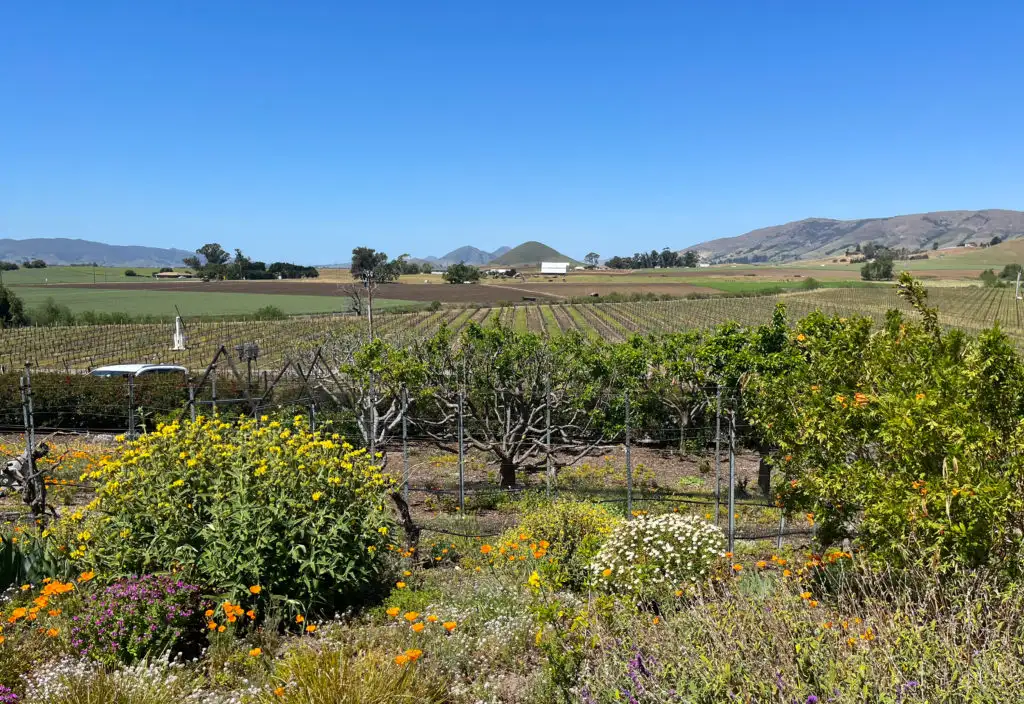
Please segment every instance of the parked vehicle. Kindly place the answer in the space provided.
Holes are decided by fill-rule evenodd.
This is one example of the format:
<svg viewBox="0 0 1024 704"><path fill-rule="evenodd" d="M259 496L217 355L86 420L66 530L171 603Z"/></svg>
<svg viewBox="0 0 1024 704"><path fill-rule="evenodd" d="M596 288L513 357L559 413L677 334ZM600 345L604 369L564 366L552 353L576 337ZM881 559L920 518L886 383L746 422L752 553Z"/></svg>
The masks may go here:
<svg viewBox="0 0 1024 704"><path fill-rule="evenodd" d="M123 364L98 367L90 372L91 376L107 378L132 376L137 378L144 376L174 374L187 375L187 369L179 365L139 364Z"/></svg>

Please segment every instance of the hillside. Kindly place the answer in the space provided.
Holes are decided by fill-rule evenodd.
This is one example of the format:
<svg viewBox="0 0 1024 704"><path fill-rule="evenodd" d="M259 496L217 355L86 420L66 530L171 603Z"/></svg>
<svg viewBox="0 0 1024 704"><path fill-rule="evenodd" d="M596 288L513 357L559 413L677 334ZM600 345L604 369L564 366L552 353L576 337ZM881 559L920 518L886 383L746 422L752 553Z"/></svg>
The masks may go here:
<svg viewBox="0 0 1024 704"><path fill-rule="evenodd" d="M739 236L712 240L688 248L719 261L780 261L835 256L870 241L894 248L919 249L928 250L953 246L966 242L987 243L994 235L1008 240L1024 236L1024 212L992 209L976 211L943 211L901 216L855 220L812 218L752 231Z"/></svg>
<svg viewBox="0 0 1024 704"><path fill-rule="evenodd" d="M534 241L528 241L508 251L488 263L491 265L517 267L523 268L528 267L539 267L540 262L567 262L578 265L577 261L560 253L556 250L542 243Z"/></svg>
<svg viewBox="0 0 1024 704"><path fill-rule="evenodd" d="M42 259L49 265L89 264L94 262L102 266L165 267L182 266L182 259L194 253L182 250L137 246L114 245L78 239L56 238L34 238L21 240L0 239L0 260L21 262L27 259Z"/></svg>

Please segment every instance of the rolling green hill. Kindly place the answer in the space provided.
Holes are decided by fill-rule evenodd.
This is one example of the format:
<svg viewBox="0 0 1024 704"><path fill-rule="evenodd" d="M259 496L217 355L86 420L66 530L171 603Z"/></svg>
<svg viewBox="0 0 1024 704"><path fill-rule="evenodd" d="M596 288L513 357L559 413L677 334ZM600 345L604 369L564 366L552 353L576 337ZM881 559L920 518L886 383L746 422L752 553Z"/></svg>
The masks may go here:
<svg viewBox="0 0 1024 704"><path fill-rule="evenodd" d="M571 264L579 264L579 262L542 243L535 241L528 241L510 250L489 262L488 266L506 266L522 268L539 267L541 262L567 262Z"/></svg>

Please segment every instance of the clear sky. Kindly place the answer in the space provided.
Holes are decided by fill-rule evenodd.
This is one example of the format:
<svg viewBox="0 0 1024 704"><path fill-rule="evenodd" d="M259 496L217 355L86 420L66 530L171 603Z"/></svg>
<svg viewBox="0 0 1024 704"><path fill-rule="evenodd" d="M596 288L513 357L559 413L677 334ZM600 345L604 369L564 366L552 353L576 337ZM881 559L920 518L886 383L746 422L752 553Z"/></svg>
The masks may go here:
<svg viewBox="0 0 1024 704"><path fill-rule="evenodd" d="M1024 2L784 0L722 1L449 1L5 0L0 3L0 237L70 237L191 249L212 240L261 258L320 263L346 261L353 245L368 244L391 254L438 255L465 243L489 249L537 238L577 258L594 249L603 256L691 243L806 217L872 217L945 209L1024 208Z"/></svg>

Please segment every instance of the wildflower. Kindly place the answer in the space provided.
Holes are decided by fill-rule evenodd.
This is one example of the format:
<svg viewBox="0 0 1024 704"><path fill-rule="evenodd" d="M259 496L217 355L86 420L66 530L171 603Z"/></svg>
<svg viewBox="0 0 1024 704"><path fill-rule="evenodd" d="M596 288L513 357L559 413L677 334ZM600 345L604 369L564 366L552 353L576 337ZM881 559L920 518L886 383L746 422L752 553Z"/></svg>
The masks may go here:
<svg viewBox="0 0 1024 704"><path fill-rule="evenodd" d="M411 658L407 655L403 653L395 657L394 661L396 665L403 666L410 662Z"/></svg>
<svg viewBox="0 0 1024 704"><path fill-rule="evenodd" d="M606 578L610 577L613 571L609 568L607 568L602 571L602 576Z"/></svg>
<svg viewBox="0 0 1024 704"><path fill-rule="evenodd" d="M422 655L422 650L418 649L407 649L404 654L412 661L418 660Z"/></svg>
<svg viewBox="0 0 1024 704"><path fill-rule="evenodd" d="M92 571L87 571L81 573L78 580L80 584L91 580L95 577L95 573Z"/></svg>
<svg viewBox="0 0 1024 704"><path fill-rule="evenodd" d="M386 613L389 617L396 618L401 610L397 607L391 607L386 610Z"/></svg>
<svg viewBox="0 0 1024 704"><path fill-rule="evenodd" d="M652 621L653 625L658 625L660 622L660 618L657 616L655 616Z"/></svg>
<svg viewBox="0 0 1024 704"><path fill-rule="evenodd" d="M260 594L262 590L261 586L257 585L254 585L249 587L249 592L254 595L258 595Z"/></svg>
<svg viewBox="0 0 1024 704"><path fill-rule="evenodd" d="M403 576L408 577L412 575L411 571L407 570L403 572Z"/></svg>
<svg viewBox="0 0 1024 704"><path fill-rule="evenodd" d="M204 613L204 614L207 618L211 618L214 614L215 613L213 609L207 609Z"/></svg>
<svg viewBox="0 0 1024 704"><path fill-rule="evenodd" d="M739 573L743 568L741 564L734 564L733 563L732 568L734 572Z"/></svg>
<svg viewBox="0 0 1024 704"><path fill-rule="evenodd" d="M256 611L252 609L251 609L246 612L246 617L247 615L250 619L255 620L256 616Z"/></svg>
<svg viewBox="0 0 1024 704"><path fill-rule="evenodd" d="M756 562L757 569L765 569L767 566L767 562L763 560Z"/></svg>
<svg viewBox="0 0 1024 704"><path fill-rule="evenodd" d="M305 631L308 633L312 633L316 631L318 627L314 624L310 624L306 626Z"/></svg>
<svg viewBox="0 0 1024 704"><path fill-rule="evenodd" d="M422 622L418 622L413 624L411 628L414 632L418 633L423 631L425 627L423 623Z"/></svg>
<svg viewBox="0 0 1024 704"><path fill-rule="evenodd" d="M262 649L257 647L258 648L254 648L249 651L249 655L252 657L258 657L263 654L262 653Z"/></svg>
<svg viewBox="0 0 1024 704"><path fill-rule="evenodd" d="M532 588L536 589L540 587L541 581L540 577L537 571L533 571L528 580L528 585Z"/></svg>
<svg viewBox="0 0 1024 704"><path fill-rule="evenodd" d="M800 595L802 599L806 600L810 599L812 595L811 592L806 591L801 593L801 595Z"/></svg>
<svg viewBox="0 0 1024 704"><path fill-rule="evenodd" d="M218 627L217 626L216 622L210 621L207 624L207 628L210 630L214 630Z"/></svg>
<svg viewBox="0 0 1024 704"><path fill-rule="evenodd" d="M59 630L55 628L49 628L46 632L47 636L52 638L57 636L59 634Z"/></svg>
<svg viewBox="0 0 1024 704"><path fill-rule="evenodd" d="M800 341L804 341L806 338L806 336L802 333L801 333L797 335L797 340Z"/></svg>
<svg viewBox="0 0 1024 704"><path fill-rule="evenodd" d="M296 624L300 624L304 622L305 621L304 616L298 614L295 618L295 622Z"/></svg>
<svg viewBox="0 0 1024 704"><path fill-rule="evenodd" d="M428 622L433 623L438 621L438 617L436 615L430 614L426 619Z"/></svg>
<svg viewBox="0 0 1024 704"><path fill-rule="evenodd" d="M412 611L404 613L404 617L406 621L412 622L416 621L419 617L420 614L417 612Z"/></svg>
<svg viewBox="0 0 1024 704"><path fill-rule="evenodd" d="M277 687L277 688L273 690L273 694L278 697L283 697L285 693L285 688L283 687Z"/></svg>
<svg viewBox="0 0 1024 704"><path fill-rule="evenodd" d="M312 494L312 500L314 501L318 501L322 497L322 493L318 491Z"/></svg>
<svg viewBox="0 0 1024 704"><path fill-rule="evenodd" d="M485 555L490 553L493 551L493 547L488 544L486 544L482 546L481 545L480 552Z"/></svg>
<svg viewBox="0 0 1024 704"><path fill-rule="evenodd" d="M218 632L221 633L225 632L226 628L226 626L222 624L223 625L218 626L217 629Z"/></svg>
<svg viewBox="0 0 1024 704"><path fill-rule="evenodd" d="M812 599L808 601L808 606L811 608L816 608L818 605L818 601Z"/></svg>
<svg viewBox="0 0 1024 704"><path fill-rule="evenodd" d="M791 571L788 569L784 569L782 573L784 577L791 577L792 575Z"/></svg>
<svg viewBox="0 0 1024 704"><path fill-rule="evenodd" d="M401 581L400 581L396 583L396 587L399 589L403 589L407 586L405 582Z"/></svg>
<svg viewBox="0 0 1024 704"><path fill-rule="evenodd" d="M443 626L449 634L454 631L457 626L457 623L453 621L443 622Z"/></svg>

